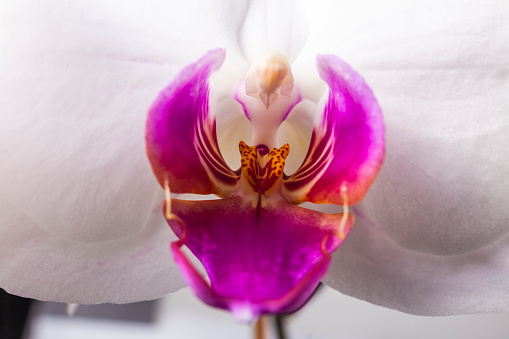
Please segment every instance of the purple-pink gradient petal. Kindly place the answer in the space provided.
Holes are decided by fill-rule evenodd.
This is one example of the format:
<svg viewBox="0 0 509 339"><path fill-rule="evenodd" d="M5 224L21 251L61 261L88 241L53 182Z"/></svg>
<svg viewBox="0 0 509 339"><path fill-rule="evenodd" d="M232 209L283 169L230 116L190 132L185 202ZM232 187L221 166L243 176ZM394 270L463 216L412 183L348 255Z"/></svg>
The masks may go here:
<svg viewBox="0 0 509 339"><path fill-rule="evenodd" d="M359 74L339 58L333 55L317 55L317 69L321 79L325 81L329 87L328 97L324 107L319 106L320 114L315 121L309 150L303 163L297 171L285 180L284 195L289 202L296 203L304 202L343 204L343 199L340 193L342 185L347 186L348 204L356 204L361 200L376 177L383 161L385 152L385 129L381 110L371 90Z"/></svg>
<svg viewBox="0 0 509 339"><path fill-rule="evenodd" d="M210 305L230 310L239 318L250 320L262 314L294 311L303 305L311 295L318 283L326 273L330 260L330 253L342 243L336 235L343 214L327 214L295 206L283 200L269 203L260 202L255 207L251 202L240 197L232 197L220 200L194 201L172 200L172 212L186 222L186 230L177 222L168 220L169 225L182 240L180 244L173 244L172 248L176 261L189 285L202 300ZM210 287L199 275L179 248L184 243L200 261L204 267L210 280ZM353 225L353 216L349 215L345 229L345 235Z"/></svg>
<svg viewBox="0 0 509 339"><path fill-rule="evenodd" d="M165 180L168 179L172 192L179 193L214 194L226 195L227 188L236 186L238 177L226 164L221 156L217 142L215 115L210 111L209 98L210 94L209 81L210 76L221 67L225 57L225 49L211 50L199 60L183 69L174 81L158 95L148 113L146 128L146 143L147 153L155 175L160 185L164 187Z"/></svg>

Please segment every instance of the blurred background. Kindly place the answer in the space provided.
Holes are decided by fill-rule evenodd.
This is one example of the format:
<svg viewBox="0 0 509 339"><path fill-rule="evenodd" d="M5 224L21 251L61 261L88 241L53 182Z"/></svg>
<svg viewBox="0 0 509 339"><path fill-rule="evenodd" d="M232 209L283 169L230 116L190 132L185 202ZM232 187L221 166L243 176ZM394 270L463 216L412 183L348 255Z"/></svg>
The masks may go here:
<svg viewBox="0 0 509 339"><path fill-rule="evenodd" d="M67 304L31 301L25 328L21 339L108 339L117 337L124 339L146 338L155 339L179 338L183 339L206 338L252 338L251 326L237 323L230 314L207 307L195 298L189 289L184 289L159 300L121 305L108 304L98 305L80 305L73 316L66 315ZM376 306L341 294L324 286L307 305L297 313L282 319L287 339L330 339L334 338L357 339L431 338L496 339L509 337L509 314L467 315L444 317L430 317L414 316ZM0 316L2 320L0 339L17 339L14 331L16 324L14 317L16 310L23 310L23 304L18 302L15 308L11 302L9 310L3 301ZM267 339L277 338L273 321L271 320ZM19 314L15 316L18 320L23 317Z"/></svg>

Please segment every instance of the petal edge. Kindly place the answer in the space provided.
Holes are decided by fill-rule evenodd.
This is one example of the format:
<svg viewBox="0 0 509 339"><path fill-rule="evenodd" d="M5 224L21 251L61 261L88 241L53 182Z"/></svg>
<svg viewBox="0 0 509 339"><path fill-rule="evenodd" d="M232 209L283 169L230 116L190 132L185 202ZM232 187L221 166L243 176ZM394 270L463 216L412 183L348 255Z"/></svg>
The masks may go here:
<svg viewBox="0 0 509 339"><path fill-rule="evenodd" d="M340 193L342 187L346 185L349 204L356 204L361 200L376 177L383 161L385 152L385 129L381 110L371 90L359 74L339 58L333 55L317 55L317 68L320 76L329 86L329 93L318 106L321 113L316 115L309 151L303 163L297 171L285 180L284 195L289 202L296 203L305 202L343 204L343 199Z"/></svg>
<svg viewBox="0 0 509 339"><path fill-rule="evenodd" d="M214 194L227 195L237 185L238 177L228 166L221 155L217 141L215 114L209 105L210 89L208 82L211 74L220 68L225 58L225 49L211 50L199 60L183 69L179 75L157 97L148 113L146 128L146 150L154 173L160 185L164 187L165 180L169 181L172 192L179 193Z"/></svg>

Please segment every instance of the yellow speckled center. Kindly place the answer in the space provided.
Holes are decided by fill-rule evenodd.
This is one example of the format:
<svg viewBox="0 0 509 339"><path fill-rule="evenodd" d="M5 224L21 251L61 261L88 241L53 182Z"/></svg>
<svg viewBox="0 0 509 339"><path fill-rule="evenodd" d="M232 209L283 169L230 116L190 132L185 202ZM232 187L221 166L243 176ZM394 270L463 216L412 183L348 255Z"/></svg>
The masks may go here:
<svg viewBox="0 0 509 339"><path fill-rule="evenodd" d="M264 194L271 189L282 175L285 163L285 160L289 153L289 145L285 144L280 148L272 148L267 154L263 155L260 154L255 146L248 146L245 142L241 141L239 144L239 148L241 155L241 166L243 176L248 180L254 191L260 194Z"/></svg>

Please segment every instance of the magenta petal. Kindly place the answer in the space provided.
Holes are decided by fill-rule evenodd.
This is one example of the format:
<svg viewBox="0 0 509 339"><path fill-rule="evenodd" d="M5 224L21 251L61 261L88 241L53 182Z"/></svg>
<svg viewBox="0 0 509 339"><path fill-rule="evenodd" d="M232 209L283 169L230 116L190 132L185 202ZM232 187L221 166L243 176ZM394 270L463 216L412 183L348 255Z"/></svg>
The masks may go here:
<svg viewBox="0 0 509 339"><path fill-rule="evenodd" d="M343 214L326 214L292 205L282 200L267 205L262 201L256 206L239 196L225 199L208 201L192 201L172 200L172 211L182 219L187 226L183 226L175 221L168 222L181 241L173 244L172 249L176 261L189 285L202 300L212 306L230 310L240 319L251 320L262 314L294 311L305 303L327 271L330 260L330 253L340 245L341 241L336 235ZM210 280L210 285L201 277L179 248L184 243L202 263ZM344 232L347 233L353 224L353 217L350 215Z"/></svg>
<svg viewBox="0 0 509 339"><path fill-rule="evenodd" d="M320 118L315 123L309 150L303 163L299 169L285 181L284 190L285 197L289 202L296 203L307 201L318 203L327 203L344 204L340 192L342 185L347 186L348 204L355 204L361 200L374 180L383 162L385 150L385 129L381 110L371 90L360 75L342 60L333 55L317 55L317 67L320 77L329 85L329 94L324 106L320 107Z"/></svg>
<svg viewBox="0 0 509 339"><path fill-rule="evenodd" d="M172 192L178 193L217 194L225 196L235 187L239 177L227 166L220 153L216 135L216 124L214 112L210 112L209 101L209 76L220 68L225 58L225 52L222 48L209 52L195 63L188 66L159 94L149 110L146 127L146 143L147 153L155 175L161 185L168 179Z"/></svg>

